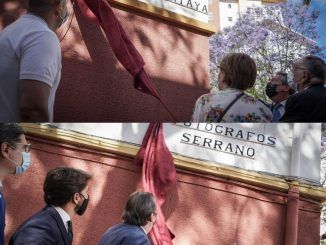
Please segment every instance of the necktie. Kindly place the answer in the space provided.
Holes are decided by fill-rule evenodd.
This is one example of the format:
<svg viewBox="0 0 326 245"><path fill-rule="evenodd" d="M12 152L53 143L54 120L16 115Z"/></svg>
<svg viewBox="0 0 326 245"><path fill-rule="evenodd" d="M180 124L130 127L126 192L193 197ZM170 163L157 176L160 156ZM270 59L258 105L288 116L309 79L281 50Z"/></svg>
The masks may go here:
<svg viewBox="0 0 326 245"><path fill-rule="evenodd" d="M280 104L276 104L273 109L273 115L272 122L278 122L280 120L281 116L281 114L279 110L282 105Z"/></svg>
<svg viewBox="0 0 326 245"><path fill-rule="evenodd" d="M68 235L70 243L72 243L73 239L73 234L72 223L70 220L67 222L68 226Z"/></svg>

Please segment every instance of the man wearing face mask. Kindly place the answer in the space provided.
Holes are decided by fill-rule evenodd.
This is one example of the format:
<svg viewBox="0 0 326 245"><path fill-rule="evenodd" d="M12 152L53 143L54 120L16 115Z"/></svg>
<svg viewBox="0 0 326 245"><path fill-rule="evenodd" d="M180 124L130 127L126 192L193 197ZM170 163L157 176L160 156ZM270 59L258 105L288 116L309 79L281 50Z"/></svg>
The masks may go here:
<svg viewBox="0 0 326 245"><path fill-rule="evenodd" d="M285 73L280 71L275 74L275 75L267 85L265 90L266 94L273 102L271 106L271 111L272 109L273 115L272 122L278 122L283 115L285 111L285 105L288 98L288 97L294 93L293 88L292 90L289 84L288 85L287 77L287 73Z"/></svg>
<svg viewBox="0 0 326 245"><path fill-rule="evenodd" d="M98 245L149 245L151 244L147 236L153 227L156 221L157 215L156 210L156 206L153 195L147 192L136 192L131 194L126 203L123 213L122 218L124 222L116 225L108 229L102 237Z"/></svg>
<svg viewBox="0 0 326 245"><path fill-rule="evenodd" d="M0 144L1 148L0 161L0 244L4 244L5 213L6 205L4 197L2 191L2 179L10 174L20 174L26 171L30 164L30 149L31 145L27 144L24 133L23 129L19 125L15 123L0 123Z"/></svg>
<svg viewBox="0 0 326 245"><path fill-rule="evenodd" d="M46 245L71 245L73 240L73 231L71 218L75 215L83 215L87 208L89 200L88 192L91 175L81 170L67 167L59 167L48 172L43 186L44 194L44 198L46 205L43 209L25 221L17 230L11 238L9 242L10 245L21 244Z"/></svg>
<svg viewBox="0 0 326 245"><path fill-rule="evenodd" d="M53 120L53 110L55 95L61 76L61 49L59 41L55 31L66 21L68 16L67 9L67 0L29 0L27 8L29 12L5 28L0 33L0 122L17 122L21 121L48 122Z"/></svg>
<svg viewBox="0 0 326 245"><path fill-rule="evenodd" d="M295 83L299 92L289 97L286 104L285 113L279 121L286 122L326 122L326 89L325 85L326 73L326 66L323 60L313 55L309 55L295 62L292 69Z"/></svg>

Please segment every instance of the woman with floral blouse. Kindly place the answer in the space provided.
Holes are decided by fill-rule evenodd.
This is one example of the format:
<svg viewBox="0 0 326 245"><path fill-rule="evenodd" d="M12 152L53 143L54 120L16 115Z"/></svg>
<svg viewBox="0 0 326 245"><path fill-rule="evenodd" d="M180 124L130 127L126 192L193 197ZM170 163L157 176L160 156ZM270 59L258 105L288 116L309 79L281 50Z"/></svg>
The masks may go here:
<svg viewBox="0 0 326 245"><path fill-rule="evenodd" d="M256 79L257 71L255 62L248 55L240 53L232 53L224 57L220 65L218 76L218 91L202 95L196 102L192 118L192 122L270 122L272 118L272 113L268 107L263 103L244 93L245 90L253 87Z"/></svg>

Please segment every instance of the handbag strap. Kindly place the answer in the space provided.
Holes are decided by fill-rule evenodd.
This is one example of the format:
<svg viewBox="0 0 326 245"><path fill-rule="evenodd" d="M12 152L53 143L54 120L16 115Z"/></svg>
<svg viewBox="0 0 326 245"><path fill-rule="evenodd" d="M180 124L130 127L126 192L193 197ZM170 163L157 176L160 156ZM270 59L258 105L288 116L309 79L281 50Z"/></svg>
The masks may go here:
<svg viewBox="0 0 326 245"><path fill-rule="evenodd" d="M233 101L227 106L220 116L217 122L221 122L221 121L225 115L234 104L244 95L244 92L241 92L241 93L237 95Z"/></svg>

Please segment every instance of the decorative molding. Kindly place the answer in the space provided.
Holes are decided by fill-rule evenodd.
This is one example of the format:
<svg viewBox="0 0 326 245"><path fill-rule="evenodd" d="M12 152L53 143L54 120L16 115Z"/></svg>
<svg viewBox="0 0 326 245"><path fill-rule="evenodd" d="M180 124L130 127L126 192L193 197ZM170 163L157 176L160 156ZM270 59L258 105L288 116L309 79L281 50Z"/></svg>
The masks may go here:
<svg viewBox="0 0 326 245"><path fill-rule="evenodd" d="M217 32L216 27L208 23L205 23L177 13L154 6L147 3L134 0L107 0L113 6L131 10L160 19L167 21L172 23L201 33L207 36L210 36Z"/></svg>
<svg viewBox="0 0 326 245"><path fill-rule="evenodd" d="M134 157L137 153L140 147L140 146L133 144L84 134L72 131L56 128L46 124L41 124L21 123L27 135L35 136L50 140L66 143L77 146L125 156ZM218 176L223 178L235 180L250 184L284 192L288 191L290 183L283 179L264 174L223 165L219 165L214 163L173 154L174 162L177 168ZM325 188L299 183L300 196L307 197L322 202L326 201L326 192Z"/></svg>

